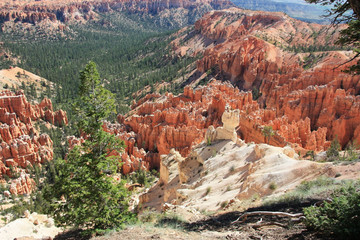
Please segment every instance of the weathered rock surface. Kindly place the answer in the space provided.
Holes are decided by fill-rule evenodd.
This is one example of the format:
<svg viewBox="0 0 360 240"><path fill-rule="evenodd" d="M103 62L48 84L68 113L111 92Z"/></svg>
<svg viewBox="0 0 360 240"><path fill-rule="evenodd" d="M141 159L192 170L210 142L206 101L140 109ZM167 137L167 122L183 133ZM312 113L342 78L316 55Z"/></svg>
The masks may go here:
<svg viewBox="0 0 360 240"><path fill-rule="evenodd" d="M321 150L329 144L326 138L326 129L311 130L310 119L291 121L286 117L276 117L276 110L266 109L261 109L259 104L253 100L250 92L239 91L228 82L222 82L214 80L207 85L193 89L189 86L184 88L184 93L176 96L170 93L163 95L154 95L146 97L133 105L133 110L125 116L118 115L118 124L104 123L104 130L115 134L125 142L127 146L122 156L124 164L123 172L128 173L141 168L160 168L160 155L169 154L171 149L178 151L184 158L188 156L194 146L205 140L207 131L211 142L222 139L230 139L240 145L242 144L240 138L249 142L253 141L259 143L265 142L262 132L263 125L272 125L276 133L270 140L271 145L284 146L290 143L299 151L314 150Z"/></svg>
<svg viewBox="0 0 360 240"><path fill-rule="evenodd" d="M40 2L36 1L17 0L17 1L4 0L0 4L0 22L18 22L34 24L38 24L45 21L55 24L60 28L66 28L60 23L82 23L91 20L98 20L98 13L107 13L115 11L130 13L145 14L150 16L159 15L163 15L158 20L161 25L171 24L183 26L187 25L200 17L209 10L218 9L222 9L234 6L230 1L226 0L160 0L91 0L87 1L75 0L56 1L48 0L44 0ZM179 19L174 16L180 14ZM172 21L165 20L172 17Z"/></svg>
<svg viewBox="0 0 360 240"><path fill-rule="evenodd" d="M199 145L185 158L180 157L178 152L173 150L167 155L163 156L160 171L160 181L140 197L140 203L143 209L148 209L166 210L169 204L181 206L190 206L195 209L210 211L220 210L225 206L239 200L248 199L255 195L262 197L282 193L294 188L304 180L311 180L322 175L335 176L335 171L331 168L331 164L317 163L304 160L298 160L293 148L281 148L263 144L250 144L239 146L231 140L222 140L209 145L204 143ZM272 184L276 189L270 187Z"/></svg>
<svg viewBox="0 0 360 240"><path fill-rule="evenodd" d="M205 140L206 140L208 144L218 140L231 140L236 143L237 141L237 134L235 130L235 129L239 124L239 113L240 113L239 109L234 110L230 110L228 105L226 105L225 110L223 114L221 119L222 119L223 126L215 129L213 126L210 126L207 131L205 136Z"/></svg>
<svg viewBox="0 0 360 240"><path fill-rule="evenodd" d="M54 219L42 214L38 214L34 212L30 214L29 211L25 211L25 217L16 219L16 220L11 222L0 228L0 235L2 240L7 240L20 239L25 240L48 239L52 239L62 230L54 225Z"/></svg>
<svg viewBox="0 0 360 240"><path fill-rule="evenodd" d="M46 98L39 104L32 105L27 100L24 94L20 91L15 93L8 91L4 91L0 93L0 181L4 181L4 175L11 177L19 176L19 178L14 180L10 183L10 192L13 194L27 194L31 192L34 182L24 170L28 167L40 166L44 162L52 160L53 156L53 142L47 134L40 134L33 124L33 122L41 119L57 125L67 124L67 120L66 113L61 110L54 113L51 101Z"/></svg>
<svg viewBox="0 0 360 240"><path fill-rule="evenodd" d="M133 110L126 116L118 115L119 124L113 125L107 123L104 129L117 135L126 142L127 147L124 153L127 157L131 158L137 156L141 159L142 165L148 168L160 168L160 155L167 154L174 148L177 151L184 157L188 155L192 147L204 140L206 129L211 125L216 127L221 126L221 118L224 112L227 102L231 109L257 108L257 104L251 98L251 93L244 93L234 88L228 83L222 83L214 81L208 87L200 87L194 90L190 87L185 87L184 93L176 96L168 92L165 96L154 96L145 100L140 100L141 104L133 104ZM135 169L131 166L139 166L138 160L131 164L130 161L125 160L125 169L123 166L123 172L128 172L128 169ZM141 154L136 154L140 151Z"/></svg>
<svg viewBox="0 0 360 240"><path fill-rule="evenodd" d="M180 53L185 46L187 54L195 55L201 52L204 56L197 62L197 69L204 73L209 71L219 79L230 80L233 84L246 91L255 90L261 94L257 101L259 105L256 111L251 110L244 114L240 114L240 134L246 141L265 142L260 130L263 125L271 125L281 137L276 136L271 139L271 144L282 146L283 141L295 143L304 148L317 151L326 149L330 142L336 135L344 148L351 140L359 142L360 138L359 134L360 100L358 96L360 89L360 77L342 72L357 60L346 63L354 56L348 51L330 51L336 48L334 43L339 36L339 30L347 27L342 25L336 28L322 25L305 23L291 18L285 14L250 11L232 8L227 10L217 11L212 11L195 23L195 29L188 34L180 37L173 42L176 52Z"/></svg>

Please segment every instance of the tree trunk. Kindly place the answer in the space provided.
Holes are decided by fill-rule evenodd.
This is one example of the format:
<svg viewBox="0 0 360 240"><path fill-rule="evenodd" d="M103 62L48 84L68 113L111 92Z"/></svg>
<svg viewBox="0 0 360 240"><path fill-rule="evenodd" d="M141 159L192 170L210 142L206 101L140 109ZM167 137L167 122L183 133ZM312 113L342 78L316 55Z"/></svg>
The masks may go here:
<svg viewBox="0 0 360 240"><path fill-rule="evenodd" d="M355 14L357 19L360 20L360 1L358 0L349 0L349 3Z"/></svg>

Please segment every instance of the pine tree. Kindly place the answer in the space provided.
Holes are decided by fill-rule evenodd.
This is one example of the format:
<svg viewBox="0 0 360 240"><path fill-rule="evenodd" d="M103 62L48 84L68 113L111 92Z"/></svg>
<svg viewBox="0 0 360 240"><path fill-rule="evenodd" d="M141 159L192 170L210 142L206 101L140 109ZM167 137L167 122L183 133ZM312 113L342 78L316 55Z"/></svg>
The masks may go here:
<svg viewBox="0 0 360 240"><path fill-rule="evenodd" d="M262 134L263 134L266 140L267 144L269 144L270 140L271 137L275 134L273 130L272 126L264 126L263 131L262 129Z"/></svg>
<svg viewBox="0 0 360 240"><path fill-rule="evenodd" d="M108 117L110 113L115 111L113 95L102 86L99 75L97 71L95 63L90 62L80 74L81 85L79 91L79 99L74 108L75 113L78 115L79 119L77 123L79 130L85 137L85 142L79 146L75 146L69 153L66 160L59 160L56 165L57 173L54 184L46 189L45 196L54 200L51 209L53 215L56 222L62 226L71 226L85 229L92 232L101 232L107 229L115 229L119 227L124 223L131 220L134 216L128 210L128 201L129 193L124 186L124 180L117 181L111 176L120 168L120 160L117 153L115 156L109 156L109 152L113 153L120 151L124 148L124 143L118 139L113 135L103 131L102 127L103 121Z"/></svg>

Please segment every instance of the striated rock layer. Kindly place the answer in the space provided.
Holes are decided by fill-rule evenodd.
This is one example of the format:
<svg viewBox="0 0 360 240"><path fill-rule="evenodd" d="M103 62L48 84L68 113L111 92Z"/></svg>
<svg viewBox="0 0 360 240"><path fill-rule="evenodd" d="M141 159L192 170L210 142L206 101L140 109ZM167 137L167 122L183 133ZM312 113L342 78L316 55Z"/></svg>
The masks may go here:
<svg viewBox="0 0 360 240"><path fill-rule="evenodd" d="M60 125L67 124L67 117L65 112L61 110L54 112L51 101L46 98L39 104L33 105L28 102L23 92L19 91L15 93L8 91L0 92L0 181L4 181L4 176L13 177L18 175L21 177L13 181L10 188L11 194L27 194L31 192L34 181L27 175L23 169L37 165L38 166L47 161L52 160L53 154L53 142L47 134L40 134L33 124L33 122L42 119L53 124Z"/></svg>
<svg viewBox="0 0 360 240"><path fill-rule="evenodd" d="M203 56L197 63L198 71L215 75L220 79L229 80L242 90L260 92L258 101L260 109L241 116L240 134L245 140L260 142L264 140L261 132L253 131L265 124L272 126L283 139L310 150L323 150L328 146L328 142L337 136L343 148L351 141L360 141L359 119L360 115L360 76L348 74L343 71L350 65L354 64L356 60L348 62L355 55L350 51L333 51L339 47L333 44L338 39L340 30L345 29L345 25L333 27L307 23L293 19L283 13L272 13L234 9L211 12L195 23L195 29L188 34L181 36L173 42L175 51L181 54L186 49L187 54L196 55L202 52ZM275 136L270 142L278 146L282 141Z"/></svg>
<svg viewBox="0 0 360 240"><path fill-rule="evenodd" d="M115 134L125 142L127 146L122 156L123 162L123 172L126 174L142 167L147 168L160 168L160 155L167 154L173 149L179 152L182 157L187 157L193 147L204 140L207 129L212 125L212 129L218 128L225 133L212 135L211 141L216 141L218 135L219 139L233 139L232 132L234 128L240 138L260 143L265 142L262 130L264 125L271 125L277 133L270 140L270 144L278 146L284 146L289 143L301 151L310 150L321 150L329 144L326 138L326 129L311 130L309 118L303 120L290 122L286 117L276 117L275 111L261 109L259 104L253 100L252 93L241 91L228 82L222 82L213 80L206 86L200 86L193 90L190 86L184 87L184 93L177 96L167 92L164 96L154 94L141 100L133 105L133 110L125 116L118 115L118 124L104 123L104 130ZM227 125L231 126L231 131L226 129ZM227 108L228 113L222 116ZM226 126L222 127L222 121Z"/></svg>
<svg viewBox="0 0 360 240"><path fill-rule="evenodd" d="M78 0L52 1L53 0L33 1L18 0L16 1L3 0L0 4L0 22L20 22L34 24L44 21L67 23L70 22L85 22L91 20L96 20L98 17L98 13L106 13L116 11L121 11L129 13L134 13L154 15L174 9L183 9L184 13L183 18L187 18L186 14L197 16L200 13L199 17L209 10L216 9L222 9L234 6L230 1L226 0L139 0L90 0L86 1ZM186 24L180 24L183 26Z"/></svg>

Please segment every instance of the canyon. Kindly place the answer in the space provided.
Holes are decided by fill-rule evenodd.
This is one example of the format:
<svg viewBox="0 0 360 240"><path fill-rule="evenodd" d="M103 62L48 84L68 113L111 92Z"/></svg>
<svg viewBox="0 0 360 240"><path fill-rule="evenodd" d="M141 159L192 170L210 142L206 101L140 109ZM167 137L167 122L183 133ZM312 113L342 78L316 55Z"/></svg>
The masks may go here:
<svg viewBox="0 0 360 240"><path fill-rule="evenodd" d="M239 125L236 130L239 137L247 142L262 143L266 142L263 132L264 126L271 126L275 134L269 140L269 144L281 147L289 145L303 156L309 151L322 152L330 146L330 142L337 138L343 148L352 143L360 142L360 129L358 123L360 119L359 76L343 72L356 60L350 61L353 55L351 51L343 50L336 50L335 42L344 26L326 27L318 24L301 22L281 13L270 13L232 8L226 10L212 11L196 22L193 30L187 31L183 29L177 33L178 38L171 42L175 52L180 55L188 54L192 56L203 55L197 62L196 76L214 77L224 82L214 80L202 87L199 78L193 77L191 82L187 81L182 94L175 96L171 93L161 94L150 94L132 105L132 110L127 114L118 116L119 125L106 124L107 131L117 134L127 143L126 154L122 156L124 161L123 172L128 173L143 167L148 168L159 168L161 155L169 153L171 149L177 150L182 157L186 157L194 146L204 140L207 128L211 125L215 127L220 126L221 118L226 106L239 110ZM317 50L321 45L329 48Z"/></svg>
<svg viewBox="0 0 360 240"><path fill-rule="evenodd" d="M57 30L66 30L69 24L82 24L91 21L95 21L102 20L100 14L116 12L123 12L129 14L145 15L150 17L159 16L157 20L161 26L169 25L180 26L191 24L209 10L216 9L222 9L234 6L229 0L199 0L193 1L185 0L179 1L163 0L159 1L151 0L144 1L134 0L91 0L86 2L78 0L54 1L49 0L41 1L26 1L19 0L15 1L2 1L0 4L0 21L4 32L9 28L15 28L14 24L18 23L35 25L44 24L49 28L51 26ZM172 17L171 21L165 20Z"/></svg>
<svg viewBox="0 0 360 240"><path fill-rule="evenodd" d="M106 184L99 184L101 179L125 188L113 192L124 194L124 200L116 199L114 207L118 212L120 207L132 211L142 223L156 221L155 227L166 228L162 224L174 223L210 239L223 237L248 239L250 235L264 237L262 226L279 225L282 230L271 228L276 239L302 236L306 229L304 207L330 204L333 200L328 197L359 177L360 109L360 76L346 71L359 60L349 46L338 46L337 42L345 25L326 26L294 19L283 13L273 13L240 9L227 0L85 0L5 0L0 3L0 21L2 32L15 39L12 44L21 43L16 34L19 29L37 32L39 28L56 34L74 31L82 45L76 45L74 39L67 39L70 45L62 45L61 38L44 39L44 46L51 42L40 55L48 62L46 51L54 53L51 59L60 60L55 72L64 79L51 82L13 65L0 72L0 179L2 210L17 204L16 196L24 196L33 211L49 212L48 202L59 204L53 213L67 220L59 208L66 208L76 214L98 202L102 204L100 212L84 211L89 225L79 225L75 227L96 225L89 215L98 218L111 205ZM72 64L83 64L74 60L83 52L85 57L99 56L103 63L98 69L107 70L102 85L114 94L105 93L91 85L99 76L95 66L90 74L82 70L80 80L72 81L77 75L67 67ZM90 117L96 113L96 126L124 141L125 147L121 151L109 149L106 144L111 137L93 138L84 131L91 121L75 125L81 116ZM121 45L121 37L134 30L132 26L122 32L121 28L129 23L115 25L125 18L138 25L146 47L133 49L130 43L124 52L116 48L100 49L104 45ZM31 214L27 211L23 220L11 223L0 231L10 231L17 237L16 224L27 224L34 237L41 226L54 227L53 220L44 215ZM96 101L85 104L83 116L69 106L78 96L89 93ZM161 26L153 32L184 27L160 37L146 38L143 26ZM118 102L108 103L121 114L112 114L108 121L99 121L110 96L114 96ZM24 48L14 48L19 56L6 50L0 56L6 58L15 57L14 65L30 60L18 53ZM68 158L65 151L85 142L86 137L94 142ZM97 154L120 157L122 164L103 163ZM60 153L65 160L49 171L43 167ZM336 139L340 146L332 160L326 152ZM59 174L48 182L34 174L40 169L44 173ZM255 211L265 215L248 219L244 211ZM118 68L108 66L121 55L125 56ZM64 46L70 46L71 55L59 54ZM90 35L99 42L93 45L84 40ZM292 215L291 221L281 219L273 215ZM165 40L167 43L151 45L146 43ZM61 230L56 228L46 235L53 236ZM68 122L67 112L58 108L63 106L72 115ZM107 34L112 36L111 40L98 37ZM130 42L142 43L129 35ZM59 188L71 183L74 188ZM91 186L89 190L78 190L84 186ZM1 46L11 46L5 39ZM95 134L106 135L97 128ZM128 239L139 238L140 234L135 234ZM127 72L123 68L127 63L130 67ZM88 166L93 170L82 172ZM184 221L178 219L177 215L184 217ZM80 93L74 89L80 85ZM98 101L98 95L106 102ZM51 49L59 43L57 50Z"/></svg>
<svg viewBox="0 0 360 240"><path fill-rule="evenodd" d="M337 137L343 148L351 141L360 141L357 126L359 107L359 76L348 74L343 71L357 61L352 59L352 53L344 50L332 50L341 30L346 26L329 27L302 22L291 18L284 14L248 11L237 9L215 11L207 14L200 20L196 22L194 32L189 34L192 38L184 36L173 43L178 49L186 48L188 54L201 54L205 55L197 62L197 69L201 72L213 71L219 78L231 80L232 84L246 91L257 91L261 96L257 100L261 109L255 113L249 113L244 120L251 121L255 125L271 125L275 130L283 133L288 132L287 141L295 142L308 149L315 150L322 150L327 146L322 135L326 135L326 140L331 140ZM318 131L318 133L307 139L307 134L297 135L296 128L304 129L300 132ZM313 50L320 46L330 46L327 50ZM178 45L181 38L188 40L182 46ZM206 45L195 44L205 39ZM297 50L291 51L297 47L302 47L303 51Z"/></svg>
<svg viewBox="0 0 360 240"><path fill-rule="evenodd" d="M226 107L239 110L239 123L236 129L237 135L246 142L267 143L262 130L267 126L271 126L275 134L267 141L272 145L282 147L289 145L303 156L309 151L321 152L330 147L330 142L336 137L344 149L351 142L360 141L359 114L359 99L358 94L360 90L359 77L343 72L352 62L347 62L353 55L351 51L337 49L335 43L344 25L325 27L319 24L307 23L294 19L282 13L271 13L230 8L226 10L211 11L195 23L194 27L187 27L174 34L175 40L171 43L174 53L182 56L187 55L194 57L202 55L197 62L194 76L190 76L184 85L183 93L176 95L169 93L162 95L155 93L149 94L133 104L129 113L118 116L118 123L104 122L104 129L116 135L126 143L126 149L121 155L123 163L122 172L127 174L140 169L160 169L160 156L168 153L174 148L182 157L186 157L194 146L203 141L207 130L212 125L215 129L221 125L221 119ZM48 112L44 115L49 122L56 123L55 116ZM79 139L69 138L70 146L80 143ZM208 84L201 86L200 82L213 77ZM184 2L183 7L191 3Z"/></svg>

